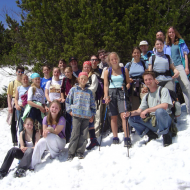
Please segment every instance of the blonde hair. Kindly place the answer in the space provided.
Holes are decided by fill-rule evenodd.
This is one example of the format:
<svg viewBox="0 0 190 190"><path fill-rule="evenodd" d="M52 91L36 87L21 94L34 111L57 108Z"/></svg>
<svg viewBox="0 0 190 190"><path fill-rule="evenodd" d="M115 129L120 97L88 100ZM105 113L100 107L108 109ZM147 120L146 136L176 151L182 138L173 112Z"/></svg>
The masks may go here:
<svg viewBox="0 0 190 190"><path fill-rule="evenodd" d="M113 53L114 54L117 56L118 60L118 65L120 63L120 59L117 53L116 52L113 52L109 53L109 54L107 58L108 62L108 63L111 67L110 61L110 57Z"/></svg>
<svg viewBox="0 0 190 190"><path fill-rule="evenodd" d="M170 26L167 31L166 36L166 45L172 46L172 42L168 34L169 34L169 29L172 28L174 30L175 34L174 45L178 45L179 41L179 39L183 39L182 38L178 31L172 26Z"/></svg>
<svg viewBox="0 0 190 190"><path fill-rule="evenodd" d="M61 74L61 71L59 67L53 67L53 73L55 69L58 69L60 74Z"/></svg>

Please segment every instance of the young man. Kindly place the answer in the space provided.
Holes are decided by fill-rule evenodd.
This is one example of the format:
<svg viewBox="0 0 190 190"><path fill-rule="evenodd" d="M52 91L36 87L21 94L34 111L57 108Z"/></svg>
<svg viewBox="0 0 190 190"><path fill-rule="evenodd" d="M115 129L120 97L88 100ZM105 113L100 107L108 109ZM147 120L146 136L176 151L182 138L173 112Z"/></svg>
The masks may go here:
<svg viewBox="0 0 190 190"><path fill-rule="evenodd" d="M149 93L145 96L143 98L140 106L138 109L131 112L127 112L125 116L125 117L129 117L129 124L136 129L137 134L142 137L146 134L149 138L148 142L154 139L158 138L158 135L163 135L163 143L164 147L169 145L172 144L172 135L169 129L171 125L172 119L170 116L171 112L172 102L168 89L163 87L161 90L161 95L159 92L160 87L157 86L154 73L150 71L146 71L143 75L144 82L145 84L149 89Z"/></svg>
<svg viewBox="0 0 190 190"><path fill-rule="evenodd" d="M44 67L43 65L43 72L44 76L42 79L41 77L40 86L45 92L45 87L47 82L50 80L52 80L52 77L50 77L50 73L51 69L50 66L45 65Z"/></svg>
<svg viewBox="0 0 190 190"><path fill-rule="evenodd" d="M58 65L59 69L60 67L61 73L59 77L59 78L61 81L64 77L65 79L65 69L67 66L66 61L64 59L60 59Z"/></svg>
<svg viewBox="0 0 190 190"><path fill-rule="evenodd" d="M100 64L98 65L101 73L102 73L102 72L105 67L108 67L108 64L106 63L105 54L105 50L103 49L98 51L98 56L99 60L101 60Z"/></svg>
<svg viewBox="0 0 190 190"><path fill-rule="evenodd" d="M74 57L70 57L69 60L70 66L71 66L73 71L73 75L77 78L78 78L79 73L82 72L78 67L78 63L76 58Z"/></svg>
<svg viewBox="0 0 190 190"><path fill-rule="evenodd" d="M20 66L17 66L16 69L16 76L17 76L16 80L10 82L8 86L7 93L8 110L9 114L8 113L8 118L10 118L11 122L11 131L13 146L17 146L18 144L17 138L16 123L15 119L16 109L14 107L14 103L15 93L18 86L21 86L21 78L23 73L24 75L24 67Z"/></svg>
<svg viewBox="0 0 190 190"><path fill-rule="evenodd" d="M146 41L141 41L139 45L140 48L142 52L141 55L141 59L143 60L148 64L149 57L151 57L153 53L153 51L148 51L148 42Z"/></svg>

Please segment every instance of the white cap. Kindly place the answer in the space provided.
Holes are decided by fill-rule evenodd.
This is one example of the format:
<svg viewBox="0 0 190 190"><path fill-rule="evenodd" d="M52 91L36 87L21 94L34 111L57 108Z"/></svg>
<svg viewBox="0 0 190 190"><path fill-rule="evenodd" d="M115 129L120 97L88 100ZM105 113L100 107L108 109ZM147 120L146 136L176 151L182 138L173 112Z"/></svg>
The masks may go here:
<svg viewBox="0 0 190 190"><path fill-rule="evenodd" d="M148 42L146 41L141 41L139 45L139 46L144 45L148 45Z"/></svg>

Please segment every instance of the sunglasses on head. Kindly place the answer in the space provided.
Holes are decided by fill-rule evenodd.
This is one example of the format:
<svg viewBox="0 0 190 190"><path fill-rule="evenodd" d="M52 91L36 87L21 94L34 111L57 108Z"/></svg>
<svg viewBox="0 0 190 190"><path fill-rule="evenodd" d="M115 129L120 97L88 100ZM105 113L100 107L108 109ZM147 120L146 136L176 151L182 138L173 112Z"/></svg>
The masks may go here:
<svg viewBox="0 0 190 190"><path fill-rule="evenodd" d="M91 61L98 61L98 59L91 59Z"/></svg>
<svg viewBox="0 0 190 190"><path fill-rule="evenodd" d="M24 74L24 72L22 71L18 71L18 73L20 73Z"/></svg>

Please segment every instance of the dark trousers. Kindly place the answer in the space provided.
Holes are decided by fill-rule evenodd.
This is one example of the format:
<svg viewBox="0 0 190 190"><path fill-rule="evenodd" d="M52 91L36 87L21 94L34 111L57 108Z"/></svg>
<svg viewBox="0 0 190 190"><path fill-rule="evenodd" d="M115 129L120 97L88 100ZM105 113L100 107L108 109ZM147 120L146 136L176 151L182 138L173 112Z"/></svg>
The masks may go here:
<svg viewBox="0 0 190 190"><path fill-rule="evenodd" d="M28 148L25 152L24 154L21 149L14 147L12 148L8 151L6 156L0 169L0 172L6 172L6 174L9 170L14 159L15 158L19 159L20 161L18 168L21 168L26 170L27 169L30 167L33 150L33 148Z"/></svg>
<svg viewBox="0 0 190 190"><path fill-rule="evenodd" d="M17 143L18 142L17 139L17 135L16 124L15 117L16 113L16 109L14 107L13 109L13 114L11 128L12 141L13 143Z"/></svg>
<svg viewBox="0 0 190 190"><path fill-rule="evenodd" d="M41 111L38 109L34 107L32 107L28 116L29 117L33 119L34 121L37 120L41 125L42 127L42 122Z"/></svg>

